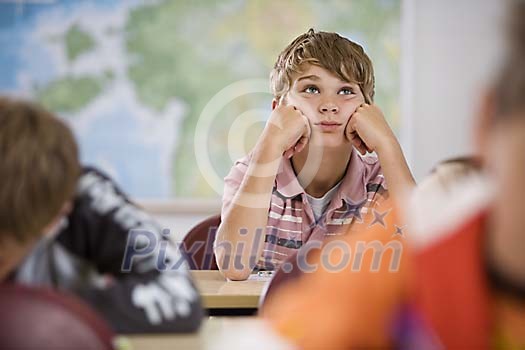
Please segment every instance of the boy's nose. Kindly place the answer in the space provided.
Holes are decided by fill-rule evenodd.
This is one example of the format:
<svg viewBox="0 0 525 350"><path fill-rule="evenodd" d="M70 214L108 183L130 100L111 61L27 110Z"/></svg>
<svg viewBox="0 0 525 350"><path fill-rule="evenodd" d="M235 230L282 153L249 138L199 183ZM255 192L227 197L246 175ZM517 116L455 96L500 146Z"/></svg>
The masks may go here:
<svg viewBox="0 0 525 350"><path fill-rule="evenodd" d="M326 113L330 112L333 113L337 113L338 111L338 106L332 103L322 103L319 108L321 113Z"/></svg>

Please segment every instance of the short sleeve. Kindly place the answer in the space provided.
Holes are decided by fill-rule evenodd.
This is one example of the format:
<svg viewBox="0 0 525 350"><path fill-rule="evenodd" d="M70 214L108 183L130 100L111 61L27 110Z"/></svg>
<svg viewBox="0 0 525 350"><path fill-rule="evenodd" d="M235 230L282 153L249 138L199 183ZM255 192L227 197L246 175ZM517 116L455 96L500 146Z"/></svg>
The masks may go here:
<svg viewBox="0 0 525 350"><path fill-rule="evenodd" d="M388 188L379 160L374 156L369 156L361 158L365 164L366 168L365 177L367 197L370 201L375 203L380 202L383 200L388 199L389 195Z"/></svg>
<svg viewBox="0 0 525 350"><path fill-rule="evenodd" d="M247 173L248 167L250 160L250 154L241 159L237 160L231 169L229 173L224 179L224 189L223 193L222 202L221 219L224 220L224 215L228 210L237 192L238 191L246 173Z"/></svg>

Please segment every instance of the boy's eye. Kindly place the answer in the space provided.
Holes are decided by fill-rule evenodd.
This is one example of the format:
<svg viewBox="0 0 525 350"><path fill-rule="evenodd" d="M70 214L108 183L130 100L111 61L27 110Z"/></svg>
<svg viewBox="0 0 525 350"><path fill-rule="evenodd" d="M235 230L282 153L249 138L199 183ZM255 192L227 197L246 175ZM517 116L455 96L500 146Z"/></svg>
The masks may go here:
<svg viewBox="0 0 525 350"><path fill-rule="evenodd" d="M344 95L350 95L354 94L353 90L350 88L342 88L339 92L339 94Z"/></svg>
<svg viewBox="0 0 525 350"><path fill-rule="evenodd" d="M318 88L315 86L309 86L307 87L303 90L303 91L307 93L314 94L318 94L320 92Z"/></svg>

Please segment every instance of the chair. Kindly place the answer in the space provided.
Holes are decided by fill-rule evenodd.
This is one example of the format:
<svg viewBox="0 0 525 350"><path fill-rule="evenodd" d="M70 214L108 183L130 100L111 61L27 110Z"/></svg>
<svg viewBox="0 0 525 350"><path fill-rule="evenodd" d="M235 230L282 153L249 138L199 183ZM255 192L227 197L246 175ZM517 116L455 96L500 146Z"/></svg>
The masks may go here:
<svg viewBox="0 0 525 350"><path fill-rule="evenodd" d="M43 350L66 349L106 350L115 349L114 344L116 337L107 322L81 300L74 296L46 288L34 288L20 285L8 284L1 284L0 289L0 342L0 349L39 349Z"/></svg>
<svg viewBox="0 0 525 350"><path fill-rule="evenodd" d="M195 226L187 233L183 240L181 250L187 257L191 270L218 270L218 268L213 250L213 245L218 227L221 223L221 219L220 215L215 215L206 219Z"/></svg>

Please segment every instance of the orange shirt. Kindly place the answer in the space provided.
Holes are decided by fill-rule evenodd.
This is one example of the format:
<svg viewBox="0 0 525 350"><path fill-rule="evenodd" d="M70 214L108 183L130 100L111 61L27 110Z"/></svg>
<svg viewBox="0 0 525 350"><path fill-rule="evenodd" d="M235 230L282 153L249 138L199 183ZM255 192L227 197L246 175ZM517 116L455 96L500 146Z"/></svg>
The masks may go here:
<svg viewBox="0 0 525 350"><path fill-rule="evenodd" d="M322 263L317 271L302 276L297 282L284 285L282 289L275 292L263 311L263 316L269 319L279 333L303 349L338 349L379 347L384 348L392 347L399 339L395 339L394 325L407 315L419 324L406 323L404 333L409 335L408 345L420 335L427 339L426 343L449 349L485 349L490 348L523 349L525 345L525 304L492 293L485 269L483 250L486 212L479 213L467 220L451 234L420 251L409 250L404 238L398 232L401 227L394 209L386 216L385 225L364 225L363 231L345 236L344 241L352 252L358 252L360 243L385 247L397 245L403 248L397 271L391 268L395 249L385 249L380 263L374 268L374 255L372 250L362 256L361 269L346 268L334 273ZM323 258L323 253L318 252L313 260L319 262L331 260L333 264L342 259L344 255L341 250L334 250Z"/></svg>
<svg viewBox="0 0 525 350"><path fill-rule="evenodd" d="M361 346L374 347L385 347L391 344L390 331L393 316L406 292L408 261L405 257L408 249L403 234L404 226L399 220L395 210L386 202L380 207L373 208L363 220L358 231L328 242L324 246L323 251L316 251L312 260L318 263L316 272L304 274L296 283L284 285L282 289L274 293L263 309L263 316L270 320L278 332L304 349L344 349ZM349 261L345 269L340 267L345 259Z"/></svg>
<svg viewBox="0 0 525 350"><path fill-rule="evenodd" d="M493 308L494 316L493 348L504 349L525 349L525 299L520 302L501 295L496 295Z"/></svg>

